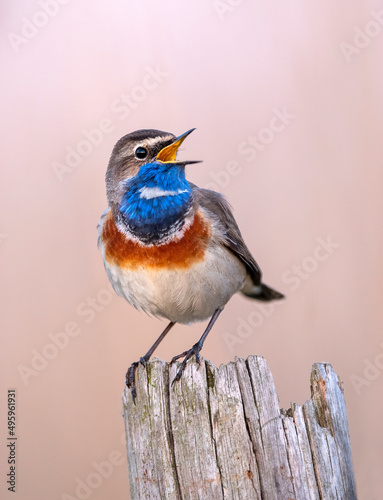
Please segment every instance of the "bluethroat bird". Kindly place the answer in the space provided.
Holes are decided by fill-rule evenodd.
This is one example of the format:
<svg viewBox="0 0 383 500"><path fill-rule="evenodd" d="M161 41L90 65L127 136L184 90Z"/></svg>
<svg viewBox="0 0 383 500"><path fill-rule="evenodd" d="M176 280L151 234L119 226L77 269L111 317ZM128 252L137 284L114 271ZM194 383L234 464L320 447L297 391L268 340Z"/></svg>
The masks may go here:
<svg viewBox="0 0 383 500"><path fill-rule="evenodd" d="M102 215L98 225L98 245L102 252L106 272L115 291L137 309L157 317L165 318L171 321L145 355L131 365L126 374L126 382L135 401L135 372L139 363L145 365L157 347L175 323L189 324L197 321L210 320L200 340L188 350L174 357L171 362L184 358L173 382L179 380L188 360L194 355L198 363L204 341L227 302L238 291L250 298L265 301L281 299L283 295L263 283L260 269L244 242L228 203L220 193L200 188L185 179L185 165L199 162L176 160L177 150L193 129L177 137L170 133L157 130L139 130L124 136L116 144L112 152L106 174L106 188L109 207Z"/></svg>

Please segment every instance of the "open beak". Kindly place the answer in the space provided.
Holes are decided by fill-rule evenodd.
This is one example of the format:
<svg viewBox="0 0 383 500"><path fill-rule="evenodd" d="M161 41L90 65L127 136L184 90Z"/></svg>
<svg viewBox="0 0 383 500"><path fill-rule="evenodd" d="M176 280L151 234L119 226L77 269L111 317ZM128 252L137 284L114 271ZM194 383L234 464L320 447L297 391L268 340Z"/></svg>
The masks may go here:
<svg viewBox="0 0 383 500"><path fill-rule="evenodd" d="M188 135L196 129L193 128L176 138L174 142L160 150L160 151L156 157L156 160L165 163L170 163L187 164L198 163L201 161L179 161L175 160L178 150L181 145Z"/></svg>

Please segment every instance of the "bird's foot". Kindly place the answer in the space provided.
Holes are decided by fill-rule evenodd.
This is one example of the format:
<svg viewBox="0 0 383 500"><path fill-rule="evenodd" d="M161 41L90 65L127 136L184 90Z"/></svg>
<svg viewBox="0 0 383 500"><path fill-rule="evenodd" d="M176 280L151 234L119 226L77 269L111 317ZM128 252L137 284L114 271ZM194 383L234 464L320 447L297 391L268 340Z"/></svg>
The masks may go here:
<svg viewBox="0 0 383 500"><path fill-rule="evenodd" d="M197 343L192 346L189 350L182 353L173 357L170 363L171 364L175 362L177 360L183 357L185 357L184 358L179 369L178 369L177 373L172 382L172 386L176 381L180 380L180 379L185 368L188 360L194 355L199 366L200 364L200 351L202 347L198 341Z"/></svg>
<svg viewBox="0 0 383 500"><path fill-rule="evenodd" d="M129 368L126 374L126 385L131 391L132 399L135 405L136 397L135 376L137 368L138 368L139 364L141 364L145 367L147 364L148 360L146 357L142 357L138 360L140 361L133 362L131 366Z"/></svg>

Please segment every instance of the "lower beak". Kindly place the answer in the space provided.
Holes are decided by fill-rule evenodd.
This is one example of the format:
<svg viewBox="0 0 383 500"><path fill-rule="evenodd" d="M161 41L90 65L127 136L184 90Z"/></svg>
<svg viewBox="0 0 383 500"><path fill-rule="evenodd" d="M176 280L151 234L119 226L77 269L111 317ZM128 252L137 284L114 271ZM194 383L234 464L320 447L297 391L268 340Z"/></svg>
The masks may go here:
<svg viewBox="0 0 383 500"><path fill-rule="evenodd" d="M179 148L188 135L196 129L193 128L176 138L174 142L160 150L155 159L164 163L177 163L184 164L199 163L199 161L176 161L175 159Z"/></svg>

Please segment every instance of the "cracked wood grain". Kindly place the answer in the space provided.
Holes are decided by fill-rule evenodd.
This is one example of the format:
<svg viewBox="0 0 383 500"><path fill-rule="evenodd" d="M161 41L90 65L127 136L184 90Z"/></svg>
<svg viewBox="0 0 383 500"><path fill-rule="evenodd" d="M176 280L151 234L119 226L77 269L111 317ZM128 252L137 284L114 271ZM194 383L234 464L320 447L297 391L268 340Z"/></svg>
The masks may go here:
<svg viewBox="0 0 383 500"><path fill-rule="evenodd" d="M252 442L247 432L242 399L234 362L217 368L212 363L206 362L207 366L210 412L214 440L216 444L217 458L221 474L224 498L239 499L261 499L258 469Z"/></svg>
<svg viewBox="0 0 383 500"><path fill-rule="evenodd" d="M125 391L123 395L123 403L127 441L127 451L129 459L129 475L131 494L132 499L138 498L180 500L179 483L175 466L168 403L168 370L165 362L155 358L146 368L141 366L136 375L136 379L139 389L139 403L134 405L129 391Z"/></svg>
<svg viewBox="0 0 383 500"><path fill-rule="evenodd" d="M346 410L342 386L330 364L314 364L311 375L311 399L300 406L293 403L287 411L280 409L272 375L265 360L258 356L249 356L248 360L239 359L217 368L210 362L202 360L200 366L193 360L189 361L180 381L171 385L179 364L170 365L157 359L137 369L137 405L133 404L129 391L125 390L123 397L124 415L126 429L131 499L186 500L190 499L319 500L355 500L356 496Z"/></svg>

